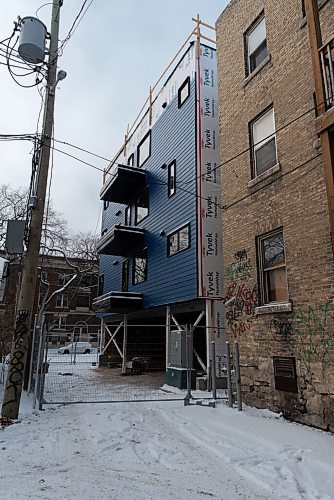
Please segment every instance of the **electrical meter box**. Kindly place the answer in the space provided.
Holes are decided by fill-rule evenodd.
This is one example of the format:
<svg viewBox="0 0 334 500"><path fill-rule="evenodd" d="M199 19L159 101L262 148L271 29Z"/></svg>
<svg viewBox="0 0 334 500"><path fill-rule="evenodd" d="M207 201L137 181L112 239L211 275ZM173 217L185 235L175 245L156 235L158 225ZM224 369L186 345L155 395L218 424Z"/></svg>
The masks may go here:
<svg viewBox="0 0 334 500"><path fill-rule="evenodd" d="M183 389L187 389L187 334L185 330L181 329L171 330L170 334L169 349L169 361L166 373L166 384ZM188 339L189 353L189 367L191 370L192 389L195 385L195 370L192 370L193 360L193 353L192 338Z"/></svg>

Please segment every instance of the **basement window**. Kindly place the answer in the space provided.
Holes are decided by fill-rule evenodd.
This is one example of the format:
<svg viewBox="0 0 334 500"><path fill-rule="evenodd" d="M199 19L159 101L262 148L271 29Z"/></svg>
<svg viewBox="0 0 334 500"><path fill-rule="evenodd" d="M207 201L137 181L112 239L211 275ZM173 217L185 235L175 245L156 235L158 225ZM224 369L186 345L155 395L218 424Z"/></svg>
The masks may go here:
<svg viewBox="0 0 334 500"><path fill-rule="evenodd" d="M275 388L277 390L296 393L298 392L297 381L296 366L295 357L284 357L274 356L273 359L274 370Z"/></svg>

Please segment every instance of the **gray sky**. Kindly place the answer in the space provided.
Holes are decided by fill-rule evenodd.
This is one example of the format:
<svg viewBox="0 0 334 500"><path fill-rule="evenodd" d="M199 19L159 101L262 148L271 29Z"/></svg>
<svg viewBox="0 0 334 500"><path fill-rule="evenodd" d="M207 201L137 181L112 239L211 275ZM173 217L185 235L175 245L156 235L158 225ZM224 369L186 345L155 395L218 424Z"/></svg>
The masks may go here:
<svg viewBox="0 0 334 500"><path fill-rule="evenodd" d="M228 2L224 0L94 0L64 51L57 66L67 72L67 77L58 87L56 95L55 138L74 144L111 159L123 142L127 124L132 123L147 97L149 86L154 84L195 25L191 20L198 13L203 21L213 25ZM102 183L102 173L65 156L55 151L51 195L54 208L63 214L73 231L96 231L100 209L99 193ZM35 133L41 100L36 87L29 89L21 88L12 80L6 67L0 63L0 134ZM0 142L0 183L10 183L13 187L28 186L31 172L31 142ZM35 15L36 11L46 0L1 0L0 42L12 33L13 21L19 16ZM61 15L60 40L64 39L84 0L64 0ZM108 163L58 143L58 148L102 168ZM51 5L47 5L38 11L38 17L50 28ZM19 79L20 83L29 84L33 81L28 77ZM0 56L0 62L6 61Z"/></svg>

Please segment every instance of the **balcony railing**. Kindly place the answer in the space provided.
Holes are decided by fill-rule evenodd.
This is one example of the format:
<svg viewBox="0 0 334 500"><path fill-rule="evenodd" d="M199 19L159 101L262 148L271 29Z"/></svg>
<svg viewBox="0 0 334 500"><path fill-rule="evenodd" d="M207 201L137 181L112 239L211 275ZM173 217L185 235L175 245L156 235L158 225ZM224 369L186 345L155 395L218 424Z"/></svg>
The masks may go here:
<svg viewBox="0 0 334 500"><path fill-rule="evenodd" d="M119 313L126 312L133 310L137 310L141 308L143 301L143 297L142 293L128 292L112 291L100 296L96 297L93 302L93 309L97 312Z"/></svg>
<svg viewBox="0 0 334 500"><path fill-rule="evenodd" d="M325 94L325 108L328 109L334 106L334 34L330 40L319 49L322 70L322 74L324 86Z"/></svg>
<svg viewBox="0 0 334 500"><path fill-rule="evenodd" d="M144 229L130 226L119 225L115 225L104 234L98 242L96 249L98 254L107 255L125 256L139 245L142 245L144 241Z"/></svg>
<svg viewBox="0 0 334 500"><path fill-rule="evenodd" d="M108 173L100 194L100 199L107 201L124 204L128 204L131 199L139 190L145 186L146 182L146 171L135 167L115 164Z"/></svg>

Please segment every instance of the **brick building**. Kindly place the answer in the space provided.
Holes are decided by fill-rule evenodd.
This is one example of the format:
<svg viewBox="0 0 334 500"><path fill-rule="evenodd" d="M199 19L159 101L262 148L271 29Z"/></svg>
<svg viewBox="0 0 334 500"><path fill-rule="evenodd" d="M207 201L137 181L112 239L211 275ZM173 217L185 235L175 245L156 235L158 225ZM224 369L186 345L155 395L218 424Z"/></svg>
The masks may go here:
<svg viewBox="0 0 334 500"><path fill-rule="evenodd" d="M221 157L225 282L225 296L229 301L226 308L226 324L228 337L239 340L242 365L242 385L245 401L256 406L281 411L288 418L334 431L333 304L334 289L333 253L322 149L319 137L315 132L316 111L314 96L315 87L304 2L297 0L232 0L217 20L217 40L220 118ZM322 82L326 89L333 89L333 46L334 2L318 1L323 41L331 39L323 59L327 80ZM331 92L327 92L327 118L333 115ZM333 149L333 131L329 135Z"/></svg>
<svg viewBox="0 0 334 500"><path fill-rule="evenodd" d="M96 297L98 284L97 269L97 263L80 259L70 259L66 261L63 257L47 256L40 256L40 262L38 288L36 289L35 310L37 309L37 304L42 302L44 295L47 294L47 298L52 297L45 307L45 319L50 331L50 344L55 345L63 345L72 340L74 333L78 335L80 340L89 341L97 345L99 327L92 309L92 301ZM9 349L13 333L15 314L15 306L22 266L19 258L10 262L6 261L3 265L0 292L0 340L5 348ZM62 287L66 287L62 293L53 294Z"/></svg>

